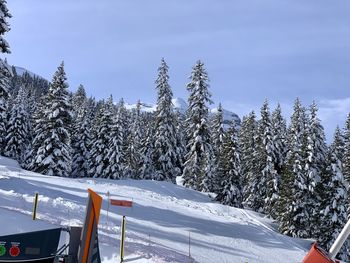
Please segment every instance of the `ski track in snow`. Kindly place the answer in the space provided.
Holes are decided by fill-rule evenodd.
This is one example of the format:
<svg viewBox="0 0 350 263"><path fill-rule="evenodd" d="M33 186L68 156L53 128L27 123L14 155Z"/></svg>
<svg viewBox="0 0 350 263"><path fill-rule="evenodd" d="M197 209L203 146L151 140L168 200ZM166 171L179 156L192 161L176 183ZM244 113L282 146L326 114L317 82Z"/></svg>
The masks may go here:
<svg viewBox="0 0 350 263"><path fill-rule="evenodd" d="M15 161L0 156L0 225L8 224L5 233L0 231L0 235L6 234L10 231L26 231L38 228L40 224L56 226L81 225L84 218L87 193L86 188L92 188L104 198L99 225L99 236L101 255L104 263L117 262L119 253L120 222L122 214L127 216L126 249L125 262L201 262L206 263L219 262L266 263L287 262L296 263L301 261L310 246L310 241L291 238L277 233L269 224L269 220L254 212L225 206L212 202L206 194L201 193L168 183L155 181L139 181L127 180L113 181L101 179L74 179L54 177L49 177L20 169ZM107 220L107 190L112 198L132 200L134 204L133 208L110 207ZM39 193L38 221L32 222L31 216L33 197L35 192ZM6 220L12 220L19 217L19 226L11 228ZM189 234L191 238L191 258L189 258Z"/></svg>

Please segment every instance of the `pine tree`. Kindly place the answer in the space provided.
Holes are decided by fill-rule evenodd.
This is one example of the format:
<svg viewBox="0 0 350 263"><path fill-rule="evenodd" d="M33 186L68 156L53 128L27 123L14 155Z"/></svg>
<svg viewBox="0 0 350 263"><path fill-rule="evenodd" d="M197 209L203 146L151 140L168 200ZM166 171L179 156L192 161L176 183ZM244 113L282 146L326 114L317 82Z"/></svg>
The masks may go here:
<svg viewBox="0 0 350 263"><path fill-rule="evenodd" d="M125 156L126 160L126 165L125 169L126 177L134 179L140 179L140 173L142 161L141 150L142 131L141 112L141 102L138 100L136 108L133 112L132 122L131 127L129 134L127 138L128 143Z"/></svg>
<svg viewBox="0 0 350 263"><path fill-rule="evenodd" d="M276 151L275 147L273 130L271 120L269 108L267 100L266 100L261 109L261 119L258 127L261 140L260 141L261 144L258 147L258 164L260 164L260 176L256 179L258 180L258 184L257 190L261 197L264 201L263 211L272 218L276 217L275 203L278 201L279 195L279 190L280 178L275 169L276 157Z"/></svg>
<svg viewBox="0 0 350 263"><path fill-rule="evenodd" d="M33 140L40 145L35 155L34 162L35 164L34 171L48 175L62 176L66 177L69 176L71 169L71 148L70 144L71 120L72 116L71 111L71 106L68 99L68 85L66 82L66 76L63 61L54 75L43 109L44 111L42 115L43 120L39 121L43 124L42 130L43 134L37 134L38 138ZM44 140L38 141L39 138Z"/></svg>
<svg viewBox="0 0 350 263"><path fill-rule="evenodd" d="M305 165L307 137L306 130L307 117L305 108L300 103L299 99L297 99L294 106L294 112L291 118L291 124L289 128L289 148L287 168L282 185L281 200L283 208L282 207L283 212L279 213L280 229L282 233L290 235L294 237L300 237L305 238L310 236L310 228L309 224L310 216L307 205L308 204L310 195L307 176L304 170Z"/></svg>
<svg viewBox="0 0 350 263"><path fill-rule="evenodd" d="M255 113L251 112L247 117L243 117L241 128L239 132L239 146L241 153L241 168L243 176L243 188L244 204L249 207L257 211L263 206L263 200L259 197L257 189L257 184L256 175L259 173L257 159L257 143L258 139L257 124Z"/></svg>
<svg viewBox="0 0 350 263"><path fill-rule="evenodd" d="M220 157L223 153L223 145L225 138L225 133L223 119L223 110L221 104L218 105L217 112L212 119L211 130L211 142L213 149L213 159L215 167L216 175L214 179L213 185L213 190L216 194L217 193L221 191L221 185L223 178L221 178L221 173L218 171L224 169L224 168L220 166L224 163L220 161Z"/></svg>
<svg viewBox="0 0 350 263"><path fill-rule="evenodd" d="M81 84L73 95L72 99L73 115L73 120L81 119L80 120L80 122L86 112L87 97L86 94L84 86Z"/></svg>
<svg viewBox="0 0 350 263"><path fill-rule="evenodd" d="M3 36L5 33L10 31L9 22L8 24L7 19L12 17L12 16L9 12L8 8L7 7L7 1L5 0L0 0L0 52L3 53L10 53L10 48L8 43L3 37Z"/></svg>
<svg viewBox="0 0 350 263"><path fill-rule="evenodd" d="M8 103L8 102L10 96L9 89L10 82L9 84L9 79L12 75L12 72L10 66L8 65L6 59L4 62L1 58L0 61L0 154L4 153L4 149L6 142L6 137L7 131L6 129L7 125ZM1 47L1 40L2 38L0 36L0 49ZM0 3L0 9L1 7L1 1Z"/></svg>
<svg viewBox="0 0 350 263"><path fill-rule="evenodd" d="M286 170L286 159L288 150L287 137L287 131L286 122L282 115L282 111L279 103L277 107L272 114L271 122L272 126L272 130L274 147L274 168L276 172L276 175L278 179L277 186L278 191L274 193L276 197L275 200L272 217L274 218L278 218L280 214L284 212L283 203L281 199L281 189L285 174Z"/></svg>
<svg viewBox="0 0 350 263"><path fill-rule="evenodd" d="M28 106L26 101L27 97L27 93L23 86L19 90L10 114L9 124L7 128L6 144L5 151L5 155L12 158L16 159L19 163L23 163L25 159L26 150L28 146L29 142L29 125Z"/></svg>
<svg viewBox="0 0 350 263"><path fill-rule="evenodd" d="M184 120L182 115L177 110L175 113L175 117L176 137L176 149L177 161L176 166L180 169L179 173L180 175L183 173L184 159L186 152L185 138L184 131Z"/></svg>
<svg viewBox="0 0 350 263"><path fill-rule="evenodd" d="M283 173L286 160L287 151L287 135L286 120L283 118L280 104L279 103L277 107L272 114L272 119L271 119L273 139L275 152L275 162L274 167L277 172L277 173L280 177Z"/></svg>
<svg viewBox="0 0 350 263"><path fill-rule="evenodd" d="M141 160L140 180L141 179L147 179L151 180L155 178L155 170L152 158L154 150L154 133L155 133L154 129L153 120L149 120L147 124L149 125L145 124L146 130L146 134L142 140L141 142L141 146L140 150L142 159Z"/></svg>
<svg viewBox="0 0 350 263"><path fill-rule="evenodd" d="M344 156L342 161L343 163L344 168L343 171L344 177L347 182L350 183L350 113L347 118L344 130Z"/></svg>
<svg viewBox="0 0 350 263"><path fill-rule="evenodd" d="M176 178L180 173L182 167L177 167L179 157L177 154L177 141L176 134L175 117L173 111L172 99L173 95L171 88L168 82L169 78L168 73L168 67L164 59L162 59L160 67L158 69L158 76L156 82L156 88L158 93L157 106L155 114L155 143L153 156L155 171L156 169L156 180L166 180L175 183Z"/></svg>
<svg viewBox="0 0 350 263"><path fill-rule="evenodd" d="M120 100L117 105L117 110L118 120L121 124L122 144L122 151L123 155L122 164L124 168L124 176L127 176L128 156L128 150L129 144L128 137L130 136L131 128L131 117L130 112L126 109L124 99L120 99Z"/></svg>
<svg viewBox="0 0 350 263"><path fill-rule="evenodd" d="M92 113L93 109L88 109L87 105L84 105L84 112L82 111L78 114L81 115L77 119L73 126L72 141L73 158L72 159L72 177L87 177L89 173L89 166L88 162L90 153L90 147L92 143L91 140L91 126L92 118L93 114Z"/></svg>
<svg viewBox="0 0 350 263"><path fill-rule="evenodd" d="M242 178L240 162L240 158L237 133L235 121L232 121L230 127L227 132L227 136L224 137L223 144L220 151L220 155L217 156L219 165L218 172L222 181L221 182L219 192L217 196L216 195L216 200L221 202L222 204L242 208L243 197L242 190Z"/></svg>
<svg viewBox="0 0 350 263"><path fill-rule="evenodd" d="M109 165L109 147L111 143L112 123L113 100L112 95L105 104L100 107L99 112L95 118L96 120L94 128L93 143L91 147L88 164L89 164L89 175L95 178L111 178L112 176L108 169Z"/></svg>
<svg viewBox="0 0 350 263"><path fill-rule="evenodd" d="M315 237L319 235L318 233L319 229L318 225L320 224L319 219L319 215L322 208L319 204L324 197L324 188L321 184L322 180L322 176L325 172L326 155L327 149L323 127L320 122L317 116L317 112L318 110L315 101L310 107L310 119L307 123L307 138L306 155L305 168L304 168L306 175L309 195L306 208L310 216L309 223L310 231L309 236Z"/></svg>
<svg viewBox="0 0 350 263"><path fill-rule="evenodd" d="M319 225L321 234L319 236L320 245L327 250L329 249L342 230L347 221L347 184L345 181L342 170L343 170L342 160L344 153L344 143L340 129L337 127L332 145L331 145L327 163L327 175L330 179L327 185L326 199L325 200L326 206L322 213L320 222L323 223ZM349 245L348 240L346 244L338 255L342 260L349 260L349 253L347 249Z"/></svg>
<svg viewBox="0 0 350 263"><path fill-rule="evenodd" d="M123 141L123 125L122 120L120 117L120 109L119 107L117 114L113 119L112 129L111 134L111 141L109 147L108 157L109 161L108 171L113 179L120 179L124 177L125 167L124 169L124 164Z"/></svg>
<svg viewBox="0 0 350 263"><path fill-rule="evenodd" d="M204 64L199 60L193 69L190 83L186 86L190 94L188 101L189 105L186 122L186 134L189 141L187 146L188 152L185 158L186 161L184 165L183 178L185 186L201 191L210 191L212 179L213 175L211 174L212 156L212 149L210 140L210 136L208 118L208 108L207 104L212 103L211 98L210 100L211 95L208 90L208 75L204 68Z"/></svg>
<svg viewBox="0 0 350 263"><path fill-rule="evenodd" d="M44 109L47 96L42 96L39 100L36 106L36 111L33 113L32 118L32 139L31 146L27 152L24 167L25 168L29 170L34 171L37 167L37 165L35 161L37 153L43 142L45 138L44 127L45 119L44 114L45 110Z"/></svg>
<svg viewBox="0 0 350 263"><path fill-rule="evenodd" d="M213 150L215 157L216 158L217 158L221 148L223 145L225 134L223 119L223 111L222 107L220 103L217 109L217 113L214 116L212 123L211 130L212 130L211 135L212 140Z"/></svg>

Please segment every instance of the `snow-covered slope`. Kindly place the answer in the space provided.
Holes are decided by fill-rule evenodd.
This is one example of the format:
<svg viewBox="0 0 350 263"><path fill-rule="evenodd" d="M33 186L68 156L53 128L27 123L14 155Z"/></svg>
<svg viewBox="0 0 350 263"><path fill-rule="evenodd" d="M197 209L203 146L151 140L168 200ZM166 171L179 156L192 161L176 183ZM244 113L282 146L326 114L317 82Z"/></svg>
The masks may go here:
<svg viewBox="0 0 350 263"><path fill-rule="evenodd" d="M31 77L36 77L34 76L38 77L42 78L42 77L22 67L16 66L14 66L17 74L18 75L22 76L24 73L28 73Z"/></svg>
<svg viewBox="0 0 350 263"><path fill-rule="evenodd" d="M119 181L86 179L74 179L44 176L20 169L14 161L0 156L0 236L6 234L26 231L43 227L59 225L81 225L83 220L87 194L86 189L91 188L98 192L104 198L102 215L99 226L99 235L101 254L104 262L117 262L119 242L121 215L127 215L126 262L189 262L189 234L190 236L190 252L193 262L211 263L216 262L225 263L245 262L252 263L301 262L310 245L309 241L290 238L277 233L270 221L253 212L225 206L212 202L206 195L165 182L124 180ZM110 207L109 218L107 222L107 191L113 197L122 199L133 200L134 204L133 208ZM33 222L30 215L32 208L33 194L39 191L38 221Z"/></svg>

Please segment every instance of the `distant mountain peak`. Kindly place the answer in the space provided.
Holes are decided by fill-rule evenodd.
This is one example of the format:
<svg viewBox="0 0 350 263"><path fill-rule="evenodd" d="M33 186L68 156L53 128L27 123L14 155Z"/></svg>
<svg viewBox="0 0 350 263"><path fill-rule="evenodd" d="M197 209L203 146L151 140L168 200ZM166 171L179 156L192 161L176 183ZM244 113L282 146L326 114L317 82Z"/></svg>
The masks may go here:
<svg viewBox="0 0 350 263"><path fill-rule="evenodd" d="M182 114L185 114L188 108L188 104L187 103L184 99L177 97L173 99L172 98L172 102L174 110ZM241 120L237 114L231 111L224 109L223 108L223 112L224 124L228 125L233 119L237 124L238 125L240 125L241 121ZM156 111L157 105L158 104L156 104L141 102L141 111L146 112L152 112ZM137 104L133 104L125 103L125 107L129 110L135 109ZM212 108L214 109L210 109L210 112L211 116L212 116L217 113L218 108Z"/></svg>

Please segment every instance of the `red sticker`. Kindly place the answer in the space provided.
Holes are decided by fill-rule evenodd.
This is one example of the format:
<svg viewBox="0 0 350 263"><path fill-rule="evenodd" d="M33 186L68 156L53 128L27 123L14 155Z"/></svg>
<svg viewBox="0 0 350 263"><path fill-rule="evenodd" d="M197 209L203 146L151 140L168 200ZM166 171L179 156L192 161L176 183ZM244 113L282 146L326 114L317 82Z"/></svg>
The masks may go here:
<svg viewBox="0 0 350 263"><path fill-rule="evenodd" d="M9 252L12 257L16 257L20 254L20 250L19 247L15 246L12 246L9 251Z"/></svg>

